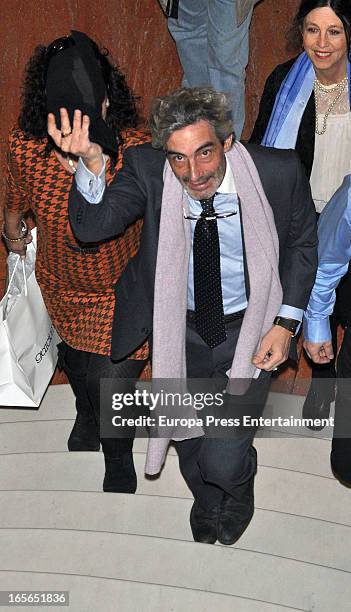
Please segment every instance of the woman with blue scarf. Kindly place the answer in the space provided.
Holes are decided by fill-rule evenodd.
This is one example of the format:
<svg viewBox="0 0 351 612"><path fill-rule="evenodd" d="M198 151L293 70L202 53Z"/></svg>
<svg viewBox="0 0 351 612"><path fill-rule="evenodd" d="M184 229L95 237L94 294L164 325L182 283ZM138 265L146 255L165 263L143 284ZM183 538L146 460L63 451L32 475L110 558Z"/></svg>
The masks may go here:
<svg viewBox="0 0 351 612"><path fill-rule="evenodd" d="M317 215L321 213L327 203L343 182L344 177L351 173L351 113L350 60L351 0L302 0L290 31L291 37L305 49L298 57L278 66L267 79L260 106L258 117L250 140L271 147L296 150L309 178ZM327 365L312 365L312 383L303 408L303 418L328 418L335 391L335 359ZM351 319L351 277L346 275L340 285L331 325L334 350L336 355L337 329L338 322L345 323ZM323 429L319 425L310 429Z"/></svg>

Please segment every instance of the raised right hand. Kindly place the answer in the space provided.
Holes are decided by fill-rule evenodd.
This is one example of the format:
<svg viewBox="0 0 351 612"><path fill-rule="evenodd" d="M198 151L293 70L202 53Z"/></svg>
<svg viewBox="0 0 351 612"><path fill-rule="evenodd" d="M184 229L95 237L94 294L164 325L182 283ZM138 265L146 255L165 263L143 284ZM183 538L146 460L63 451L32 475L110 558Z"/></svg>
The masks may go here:
<svg viewBox="0 0 351 612"><path fill-rule="evenodd" d="M73 126L71 127L69 116L65 108L60 108L61 126L61 131L57 127L54 114L49 113L48 118L48 133L62 152L82 158L85 164L89 167L90 165L102 162L102 148L96 143L91 142L89 138L89 128L90 120L87 115L82 115L80 110L74 110Z"/></svg>

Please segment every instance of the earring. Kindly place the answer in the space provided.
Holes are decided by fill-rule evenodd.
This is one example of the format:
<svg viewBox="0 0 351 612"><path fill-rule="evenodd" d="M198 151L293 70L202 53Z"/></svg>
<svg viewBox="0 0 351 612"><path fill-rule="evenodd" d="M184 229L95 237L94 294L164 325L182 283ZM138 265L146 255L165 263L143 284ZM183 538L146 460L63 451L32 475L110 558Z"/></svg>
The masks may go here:
<svg viewBox="0 0 351 612"><path fill-rule="evenodd" d="M110 102L108 98L106 98L106 107L107 109L110 105Z"/></svg>

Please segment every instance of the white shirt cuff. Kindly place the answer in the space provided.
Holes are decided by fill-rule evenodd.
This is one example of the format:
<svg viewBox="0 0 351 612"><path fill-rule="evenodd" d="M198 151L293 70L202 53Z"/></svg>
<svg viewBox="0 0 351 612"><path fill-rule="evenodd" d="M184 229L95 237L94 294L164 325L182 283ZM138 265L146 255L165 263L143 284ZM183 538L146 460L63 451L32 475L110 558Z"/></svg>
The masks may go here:
<svg viewBox="0 0 351 612"><path fill-rule="evenodd" d="M75 179L78 190L90 204L96 204L101 201L104 193L106 181L105 174L106 176L106 163L105 156L103 156L103 166L101 171L98 176L95 176L85 165L81 158L79 158L77 168L75 175Z"/></svg>
<svg viewBox="0 0 351 612"><path fill-rule="evenodd" d="M305 340L315 343L320 343L332 340L331 339L331 331L330 327L329 316L318 320L312 319L308 319L305 315L304 320L304 336Z"/></svg>
<svg viewBox="0 0 351 612"><path fill-rule="evenodd" d="M287 305L283 304L280 309L278 315L279 316L286 318L297 320L301 322L302 321L303 316L304 312L303 309L301 309ZM300 329L301 325L301 323L300 323L298 327L297 328L296 333L298 333Z"/></svg>

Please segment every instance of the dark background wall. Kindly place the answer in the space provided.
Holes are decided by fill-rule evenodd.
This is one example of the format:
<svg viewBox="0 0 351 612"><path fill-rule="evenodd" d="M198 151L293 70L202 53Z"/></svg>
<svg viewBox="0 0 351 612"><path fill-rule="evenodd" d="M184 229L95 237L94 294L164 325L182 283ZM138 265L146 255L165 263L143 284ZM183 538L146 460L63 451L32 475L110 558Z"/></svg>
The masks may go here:
<svg viewBox="0 0 351 612"><path fill-rule="evenodd" d="M0 38L0 106L1 110L0 143L0 207L4 202L6 143L8 131L14 123L19 112L20 86L24 67L35 46L40 43L46 44L74 29L82 30L109 49L113 58L127 75L129 83L142 100L141 107L143 114L147 115L151 99L156 95L167 93L178 86L181 80L181 71L174 44L168 33L166 20L156 0L31 0L17 0L10 2L1 1ZM275 65L288 57L285 47L285 33L298 4L298 0L263 0L255 9L250 35L250 60L247 76L247 119L243 137L249 136L257 112L258 104L266 77ZM290 390L298 389L298 379L305 376L305 366L302 366L297 377L290 368L280 377L281 385ZM0 293L4 282L6 272L4 244L0 244ZM55 381L63 380L57 374Z"/></svg>

